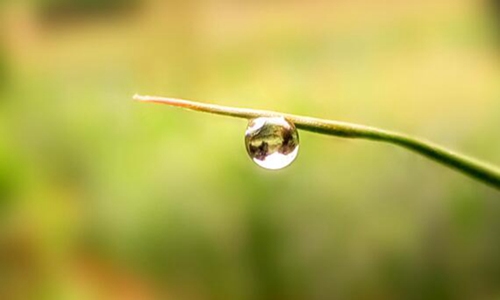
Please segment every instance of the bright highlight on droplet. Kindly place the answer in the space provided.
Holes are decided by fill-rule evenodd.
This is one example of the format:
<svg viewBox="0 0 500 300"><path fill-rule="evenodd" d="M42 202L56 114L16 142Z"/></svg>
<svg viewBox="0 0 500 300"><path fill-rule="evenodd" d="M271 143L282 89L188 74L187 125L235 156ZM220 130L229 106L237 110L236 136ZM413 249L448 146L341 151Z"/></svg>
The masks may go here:
<svg viewBox="0 0 500 300"><path fill-rule="evenodd" d="M261 117L250 120L245 135L245 141L247 152L254 162L260 166L267 169L281 169L287 166L293 162L298 153L299 140L298 133L293 123L288 121L282 117Z"/></svg>

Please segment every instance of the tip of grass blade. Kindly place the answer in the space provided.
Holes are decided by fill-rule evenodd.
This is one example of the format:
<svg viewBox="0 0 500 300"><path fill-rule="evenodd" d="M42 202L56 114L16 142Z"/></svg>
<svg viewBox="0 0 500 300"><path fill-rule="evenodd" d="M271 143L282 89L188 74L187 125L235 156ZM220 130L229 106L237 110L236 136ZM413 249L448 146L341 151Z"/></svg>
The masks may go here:
<svg viewBox="0 0 500 300"><path fill-rule="evenodd" d="M148 96L136 94L133 97L134 100L142 102L146 102L163 104L172 106L179 107L196 110L196 107L199 106L199 103L193 101L175 98L171 98L152 96Z"/></svg>
<svg viewBox="0 0 500 300"><path fill-rule="evenodd" d="M136 94L133 95L132 99L136 101L148 101L148 98L150 98L146 96L142 96L136 93Z"/></svg>

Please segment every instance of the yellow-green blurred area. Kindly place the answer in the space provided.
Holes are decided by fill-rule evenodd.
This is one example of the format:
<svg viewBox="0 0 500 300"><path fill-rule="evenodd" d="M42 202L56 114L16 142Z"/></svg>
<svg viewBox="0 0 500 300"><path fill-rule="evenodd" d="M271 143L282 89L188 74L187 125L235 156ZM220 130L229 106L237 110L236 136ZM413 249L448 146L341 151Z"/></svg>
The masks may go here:
<svg viewBox="0 0 500 300"><path fill-rule="evenodd" d="M500 192L402 148L368 141L344 139L302 132L299 157L289 168L270 172L256 166L247 155L243 144L246 121L131 101L134 93L170 96L234 106L274 110L370 125L420 136L500 166L500 20L498 1L464 0L385 1L379 0L246 1L212 0L143 1L135 0L2 0L0 12L0 299L496 299L500 297Z"/></svg>

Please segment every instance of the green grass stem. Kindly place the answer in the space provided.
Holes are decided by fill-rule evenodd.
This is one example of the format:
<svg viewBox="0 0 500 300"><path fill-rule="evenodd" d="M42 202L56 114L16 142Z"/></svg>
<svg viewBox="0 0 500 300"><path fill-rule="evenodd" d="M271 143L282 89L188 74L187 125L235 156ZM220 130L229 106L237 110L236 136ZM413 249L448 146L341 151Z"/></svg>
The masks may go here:
<svg viewBox="0 0 500 300"><path fill-rule="evenodd" d="M367 126L338 121L328 120L264 110L260 110L244 108L238 108L178 99L153 96L148 96L134 95L134 100L145 102L151 102L180 107L191 110L247 119L262 117L282 116L294 123L298 129L329 135L347 138L360 138L385 142L397 145L413 151L425 156L448 167L455 169L475 179L500 190L500 170L493 166L462 154L452 151L429 141L400 133Z"/></svg>

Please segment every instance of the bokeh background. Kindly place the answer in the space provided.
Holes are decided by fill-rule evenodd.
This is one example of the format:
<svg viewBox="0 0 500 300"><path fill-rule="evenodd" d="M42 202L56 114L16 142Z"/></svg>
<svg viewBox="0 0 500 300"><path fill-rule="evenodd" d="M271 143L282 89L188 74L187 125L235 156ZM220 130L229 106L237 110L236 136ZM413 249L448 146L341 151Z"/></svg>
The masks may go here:
<svg viewBox="0 0 500 300"><path fill-rule="evenodd" d="M372 142L342 139L301 132L301 148L297 161L282 171L265 171L247 157L243 141L246 121L131 101L133 93L170 96L244 107L260 108L366 124L422 136L500 166L500 13L498 1L454 0L397 1L393 0L272 1L188 0L166 1L154 0L2 0L0 10L0 299L498 299L500 295L500 192L401 148Z"/></svg>

